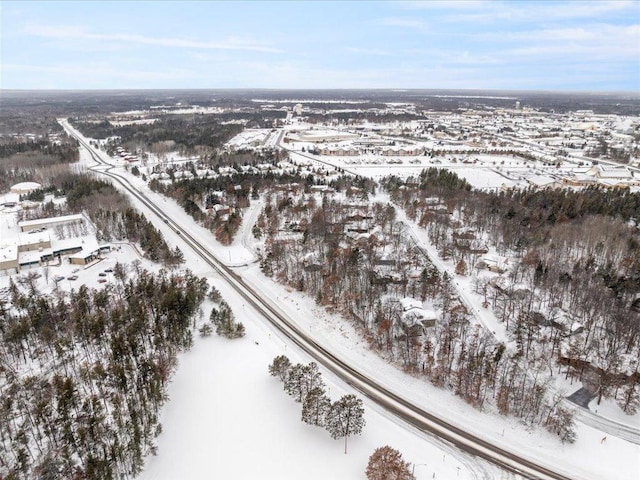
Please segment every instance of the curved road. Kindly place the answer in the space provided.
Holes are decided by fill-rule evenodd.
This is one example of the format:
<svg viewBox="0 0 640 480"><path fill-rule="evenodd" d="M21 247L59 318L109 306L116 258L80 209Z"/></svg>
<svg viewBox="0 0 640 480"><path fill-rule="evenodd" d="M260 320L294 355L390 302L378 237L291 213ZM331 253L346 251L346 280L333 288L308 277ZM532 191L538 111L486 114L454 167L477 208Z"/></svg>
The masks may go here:
<svg viewBox="0 0 640 480"><path fill-rule="evenodd" d="M553 480L574 480L579 478L556 472L545 466L499 447L484 439L472 434L457 426L447 422L413 404L408 400L380 385L373 379L356 370L316 342L298 328L267 301L262 298L239 276L215 257L202 243L187 232L182 230L180 224L167 217L155 203L131 185L127 179L110 171L114 167L101 159L91 146L65 121L60 121L69 133L77 139L99 165L96 171L111 178L178 233L187 245L219 274L247 302L285 336L316 361L369 398L419 430L430 433L452 444L461 450L489 461L507 471L530 479Z"/></svg>

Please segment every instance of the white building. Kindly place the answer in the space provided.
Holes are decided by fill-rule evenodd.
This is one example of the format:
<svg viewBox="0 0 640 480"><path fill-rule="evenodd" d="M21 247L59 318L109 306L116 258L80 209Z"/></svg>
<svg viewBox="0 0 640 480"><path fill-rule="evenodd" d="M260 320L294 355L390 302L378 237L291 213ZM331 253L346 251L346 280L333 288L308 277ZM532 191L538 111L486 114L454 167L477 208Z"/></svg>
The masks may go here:
<svg viewBox="0 0 640 480"><path fill-rule="evenodd" d="M22 195L30 193L41 188L41 184L34 182L24 182L13 185L10 189L11 193Z"/></svg>

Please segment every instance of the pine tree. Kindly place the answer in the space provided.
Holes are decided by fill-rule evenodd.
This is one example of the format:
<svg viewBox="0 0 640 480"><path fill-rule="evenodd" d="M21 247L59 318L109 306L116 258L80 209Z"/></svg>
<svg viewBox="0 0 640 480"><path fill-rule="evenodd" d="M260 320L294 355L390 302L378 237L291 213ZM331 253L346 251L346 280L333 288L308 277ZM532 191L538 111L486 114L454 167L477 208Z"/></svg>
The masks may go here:
<svg viewBox="0 0 640 480"><path fill-rule="evenodd" d="M320 373L316 362L311 362L309 365L297 364L290 369L286 377L284 388L287 393L295 398L296 402L302 402L310 391L317 387L324 388Z"/></svg>
<svg viewBox="0 0 640 480"><path fill-rule="evenodd" d="M414 478L409 468L409 463L404 460L400 452L388 446L384 446L376 449L370 458L365 472L368 480L413 480Z"/></svg>
<svg viewBox="0 0 640 480"><path fill-rule="evenodd" d="M344 396L339 400L332 404L326 419L326 427L333 439L345 437L345 455L347 452L347 440L349 436L360 434L366 423L364 417L364 410L362 400L351 394Z"/></svg>
<svg viewBox="0 0 640 480"><path fill-rule="evenodd" d="M318 366L314 361L303 367L303 382L301 394L301 402L305 399L309 392L316 388L324 389L324 383L321 377L321 374L318 368Z"/></svg>
<svg viewBox="0 0 640 480"><path fill-rule="evenodd" d="M275 357L271 365L269 365L269 371L270 375L277 377L284 382L291 368L291 363L289 359L284 354L279 356Z"/></svg>
<svg viewBox="0 0 640 480"><path fill-rule="evenodd" d="M199 332L202 337L206 337L210 336L212 332L212 328L211 324L207 322L207 323L202 324L200 328L199 327Z"/></svg>
<svg viewBox="0 0 640 480"><path fill-rule="evenodd" d="M240 322L235 322L233 313L226 302L222 301L220 305L220 310L213 308L210 315L210 320L216 327L216 334L229 339L234 339L243 337L245 333L244 325Z"/></svg>
<svg viewBox="0 0 640 480"><path fill-rule="evenodd" d="M284 383L284 389L289 395L294 397L298 402L302 400L302 392L304 380L304 365L298 363L290 368L286 376Z"/></svg>
<svg viewBox="0 0 640 480"><path fill-rule="evenodd" d="M328 396L326 396L324 388L320 387L316 387L307 393L303 403L301 418L303 422L311 425L323 427L325 426L325 419L331 407L331 402Z"/></svg>

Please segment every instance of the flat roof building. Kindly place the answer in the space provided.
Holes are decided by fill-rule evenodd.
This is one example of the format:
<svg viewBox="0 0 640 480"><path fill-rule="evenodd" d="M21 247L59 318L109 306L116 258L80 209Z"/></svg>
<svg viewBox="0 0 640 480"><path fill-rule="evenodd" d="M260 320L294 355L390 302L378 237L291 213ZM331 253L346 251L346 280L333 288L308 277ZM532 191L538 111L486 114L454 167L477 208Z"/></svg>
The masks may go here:
<svg viewBox="0 0 640 480"><path fill-rule="evenodd" d="M84 222L84 216L81 214L76 214L72 215L69 215L37 219L17 222L21 232L28 232L36 229L56 227L60 225L81 224Z"/></svg>

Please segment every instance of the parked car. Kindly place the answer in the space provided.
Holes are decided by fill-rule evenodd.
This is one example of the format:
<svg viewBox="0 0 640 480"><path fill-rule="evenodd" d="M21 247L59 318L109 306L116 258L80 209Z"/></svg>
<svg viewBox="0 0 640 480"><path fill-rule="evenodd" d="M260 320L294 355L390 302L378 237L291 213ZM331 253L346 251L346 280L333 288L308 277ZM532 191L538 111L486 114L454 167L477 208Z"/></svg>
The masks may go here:
<svg viewBox="0 0 640 480"><path fill-rule="evenodd" d="M106 277L107 275L106 273L102 272L101 271L98 275L101 277Z"/></svg>
<svg viewBox="0 0 640 480"><path fill-rule="evenodd" d="M107 273L112 273L113 271L113 269L109 268L108 268L103 271Z"/></svg>
<svg viewBox="0 0 640 480"><path fill-rule="evenodd" d="M66 278L69 280L74 281L78 279L78 276L76 275L72 275Z"/></svg>
<svg viewBox="0 0 640 480"><path fill-rule="evenodd" d="M58 282L65 279L65 277L60 275L56 275L54 278L54 281L57 282Z"/></svg>
<svg viewBox="0 0 640 480"><path fill-rule="evenodd" d="M104 283L108 281L104 278L102 278L98 279L99 284L100 283Z"/></svg>

